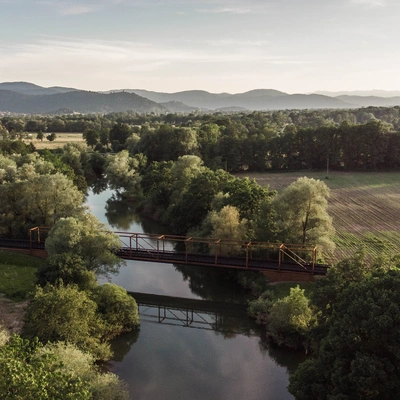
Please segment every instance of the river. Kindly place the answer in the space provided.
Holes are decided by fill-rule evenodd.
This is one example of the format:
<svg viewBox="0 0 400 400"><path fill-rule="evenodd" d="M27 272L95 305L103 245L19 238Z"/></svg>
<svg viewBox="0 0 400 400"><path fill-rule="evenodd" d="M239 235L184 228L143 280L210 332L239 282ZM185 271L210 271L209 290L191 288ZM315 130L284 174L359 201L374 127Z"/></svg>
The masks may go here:
<svg viewBox="0 0 400 400"><path fill-rule="evenodd" d="M179 267L169 264L128 261L118 274L108 279L129 291L150 294L150 302L140 306L141 322L140 332L122 335L113 342L114 357L108 367L128 384L131 399L138 400L212 400L217 399L244 400L286 400L294 398L287 390L289 371L294 371L300 360L299 355L293 352L267 348L262 342L262 332L243 314L244 294L240 288L226 277L226 272L218 271L203 267ZM139 218L125 206L116 201L106 207L106 203L113 193L109 189L99 194L90 191L86 203L92 213L114 230L134 232L156 232L162 228ZM222 303L238 303L233 306L233 314ZM99 283L106 282L107 278L100 278ZM207 304L207 312L203 310L202 304ZM192 300L206 300L201 303Z"/></svg>

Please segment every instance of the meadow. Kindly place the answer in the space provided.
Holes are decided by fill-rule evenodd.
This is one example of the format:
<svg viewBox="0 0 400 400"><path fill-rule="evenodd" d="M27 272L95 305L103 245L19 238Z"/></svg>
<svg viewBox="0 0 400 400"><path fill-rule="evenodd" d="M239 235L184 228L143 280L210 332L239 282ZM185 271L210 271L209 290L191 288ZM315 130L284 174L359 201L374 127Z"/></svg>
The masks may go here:
<svg viewBox="0 0 400 400"><path fill-rule="evenodd" d="M304 176L311 178L323 180L330 189L330 197L328 201L328 211L333 219L333 224L336 231L334 239L336 248L332 261L336 261L352 255L363 246L368 255L375 257L382 255L392 256L400 254L400 172L330 172L328 179L325 171L316 172L304 171L286 173L250 173L240 175L256 179L258 183L264 186L268 184L270 188L278 191L287 186L298 178Z"/></svg>
<svg viewBox="0 0 400 400"><path fill-rule="evenodd" d="M4 294L9 298L16 300L21 300L26 298L35 289L36 273L38 267L43 264L44 260L42 259L23 254L13 252L5 250L0 250L0 293Z"/></svg>
<svg viewBox="0 0 400 400"><path fill-rule="evenodd" d="M28 144L32 142L36 149L45 149L43 148L51 149L62 148L66 143L73 142L81 142L86 143L82 136L82 133L74 132L64 132L60 133L56 133L56 139L52 142L48 140L44 136L43 141L36 139L36 135L33 135L32 139L24 139L24 142Z"/></svg>

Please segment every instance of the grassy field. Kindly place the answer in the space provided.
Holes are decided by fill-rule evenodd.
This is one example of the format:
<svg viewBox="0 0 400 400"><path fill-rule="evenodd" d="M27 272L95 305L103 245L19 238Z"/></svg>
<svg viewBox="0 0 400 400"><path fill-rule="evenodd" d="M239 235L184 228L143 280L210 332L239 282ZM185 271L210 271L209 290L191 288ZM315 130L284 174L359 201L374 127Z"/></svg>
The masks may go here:
<svg viewBox="0 0 400 400"><path fill-rule="evenodd" d="M326 180L326 171L320 172L306 172L280 173L268 173L240 174L255 179L260 185L269 185L271 189L280 190L302 176L323 180L330 189L330 198L328 202L328 211L332 218L336 232L334 240L337 246L334 256L335 260L350 256L362 246L366 248L368 255L378 256L382 253L391 256L400 254L400 172L331 172Z"/></svg>
<svg viewBox="0 0 400 400"><path fill-rule="evenodd" d="M46 148L51 149L59 148L63 147L66 143L71 142L81 142L86 143L82 136L82 133L69 132L69 133L56 133L56 139L52 142L48 141L45 136L43 141L37 140L35 134L33 135L33 139L24 139L24 143L28 143L32 142L36 149L42 149Z"/></svg>
<svg viewBox="0 0 400 400"><path fill-rule="evenodd" d="M16 300L25 299L29 293L34 291L36 279L35 274L38 267L43 264L44 260L42 259L23 254L8 251L0 250L0 293L3 293L7 297Z"/></svg>

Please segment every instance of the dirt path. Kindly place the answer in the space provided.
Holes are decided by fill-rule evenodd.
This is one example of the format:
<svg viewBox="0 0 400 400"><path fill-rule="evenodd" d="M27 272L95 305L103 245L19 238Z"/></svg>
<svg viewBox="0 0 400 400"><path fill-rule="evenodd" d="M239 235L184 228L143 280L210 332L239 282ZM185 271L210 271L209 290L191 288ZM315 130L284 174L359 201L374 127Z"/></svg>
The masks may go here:
<svg viewBox="0 0 400 400"><path fill-rule="evenodd" d="M9 331L10 334L15 333L20 333L23 325L24 312L28 301L18 302L14 302L4 297L4 295L0 294L0 324Z"/></svg>

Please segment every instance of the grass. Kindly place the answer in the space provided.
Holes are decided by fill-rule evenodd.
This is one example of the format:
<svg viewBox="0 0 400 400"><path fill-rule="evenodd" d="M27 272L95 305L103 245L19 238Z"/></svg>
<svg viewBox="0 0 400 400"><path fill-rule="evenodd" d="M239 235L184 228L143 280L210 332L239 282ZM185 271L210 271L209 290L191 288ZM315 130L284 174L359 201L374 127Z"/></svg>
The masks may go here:
<svg viewBox="0 0 400 400"><path fill-rule="evenodd" d="M73 142L79 142L86 143L82 136L82 133L70 132L66 133L56 133L56 139L52 142L48 141L45 134L43 141L37 140L34 133L32 139L24 139L24 142L28 144L32 142L36 149L46 149L44 148L51 149L62 148L66 143Z"/></svg>
<svg viewBox="0 0 400 400"><path fill-rule="evenodd" d="M3 293L7 297L14 300L22 300L28 297L29 293L33 292L36 282L36 276L35 274L39 266L43 264L44 260L36 257L9 251L0 250L0 293Z"/></svg>
<svg viewBox="0 0 400 400"><path fill-rule="evenodd" d="M326 180L326 171L315 172L302 171L290 173L269 173L239 174L256 179L260 185L269 185L271 189L279 191L286 187L300 177L305 176L311 178L323 180L330 189L330 198L328 202L328 212L332 217L336 233L334 239L336 246L333 261L351 256L363 246L369 256L376 257L383 254L390 257L400 253L400 172L331 172Z"/></svg>

